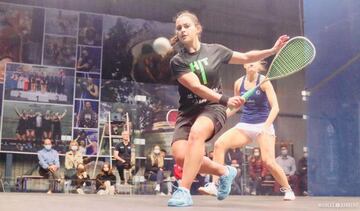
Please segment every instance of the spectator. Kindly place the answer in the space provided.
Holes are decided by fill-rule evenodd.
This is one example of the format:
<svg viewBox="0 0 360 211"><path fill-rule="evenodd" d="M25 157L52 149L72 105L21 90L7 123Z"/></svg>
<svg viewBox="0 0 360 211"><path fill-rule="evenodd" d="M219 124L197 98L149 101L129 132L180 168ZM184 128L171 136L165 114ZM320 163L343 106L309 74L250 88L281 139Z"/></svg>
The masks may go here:
<svg viewBox="0 0 360 211"><path fill-rule="evenodd" d="M77 141L71 141L69 145L69 147L70 151L66 152L65 157L65 179L69 179L73 178L76 173L76 169L78 165L83 163L83 158L81 152L79 151L79 147Z"/></svg>
<svg viewBox="0 0 360 211"><path fill-rule="evenodd" d="M236 148L228 150L225 156L225 161L226 165L230 165L237 169L237 174L233 182L232 187L231 193L234 194L241 194L241 176L242 172L241 170L243 155L240 149L241 148Z"/></svg>
<svg viewBox="0 0 360 211"><path fill-rule="evenodd" d="M240 149L238 148L234 149L232 149L228 150L225 156L225 161L226 165L231 165L237 168L241 167L243 155Z"/></svg>
<svg viewBox="0 0 360 211"><path fill-rule="evenodd" d="M122 139L124 140L115 146L114 157L117 162L116 161L116 165L121 181L122 185L123 184L125 183L124 172L125 169L131 169L132 165L131 164L131 147L129 133L128 131L123 131L122 134Z"/></svg>
<svg viewBox="0 0 360 211"><path fill-rule="evenodd" d="M304 147L303 150L303 157L299 160L298 164L299 170L298 168L299 182L299 186L300 192L301 194L306 196L308 195L307 188L308 183L307 180L307 160L308 154L307 147Z"/></svg>
<svg viewBox="0 0 360 211"><path fill-rule="evenodd" d="M267 174L267 170L265 166L262 161L261 157L260 150L257 146L253 151L253 157L252 155L249 159L249 164L250 184L250 194L253 195L257 195L262 192L261 188L261 184Z"/></svg>
<svg viewBox="0 0 360 211"><path fill-rule="evenodd" d="M288 147L285 145L281 145L281 155L276 158L276 161L280 166L283 170L287 177L288 181L295 193L297 192L296 181L297 179L295 174L296 170L296 165L295 160L292 156L288 155ZM274 186L274 192L278 193L280 188L280 185L276 182Z"/></svg>
<svg viewBox="0 0 360 211"><path fill-rule="evenodd" d="M85 164L79 163L81 164L78 164L76 173L73 177L72 180L76 188L77 193L80 194L84 194L84 186L89 186L91 185L90 178L88 174L84 165Z"/></svg>
<svg viewBox="0 0 360 211"><path fill-rule="evenodd" d="M39 174L45 178L45 179L49 179L49 188L47 193L50 194L54 191L56 183L56 182L60 183L59 170L60 166L58 153L56 150L52 149L52 143L50 139L45 139L44 142L44 147L42 150L38 151L38 156L40 168L39 169Z"/></svg>
<svg viewBox="0 0 360 211"><path fill-rule="evenodd" d="M161 155L164 159L164 177L166 181L167 187L167 195L171 195L171 194L173 190L172 186L173 188L172 182L174 182L176 180L173 173L173 170L175 162L172 156L167 154L167 152L165 149L161 149L160 153Z"/></svg>
<svg viewBox="0 0 360 211"><path fill-rule="evenodd" d="M101 171L96 177L96 184L97 194L102 195L114 195L115 191L115 187L114 185L116 182L116 178L111 169L109 163L107 163L105 162L102 167Z"/></svg>
<svg viewBox="0 0 360 211"><path fill-rule="evenodd" d="M153 148L152 152L150 154L147 158L146 163L145 175L146 179L153 181L156 181L155 192L160 194L161 190L163 190L161 186L164 179L164 157L161 156L161 150L159 145L155 145Z"/></svg>

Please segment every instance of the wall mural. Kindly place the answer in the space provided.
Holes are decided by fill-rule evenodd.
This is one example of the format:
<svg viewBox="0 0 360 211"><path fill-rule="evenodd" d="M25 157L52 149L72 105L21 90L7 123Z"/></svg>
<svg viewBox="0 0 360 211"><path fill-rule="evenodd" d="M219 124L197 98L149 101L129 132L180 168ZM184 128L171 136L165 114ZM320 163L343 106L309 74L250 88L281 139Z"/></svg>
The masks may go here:
<svg viewBox="0 0 360 211"><path fill-rule="evenodd" d="M160 144L165 148L170 146L173 126L167 123L166 116L171 109L177 108L178 103L177 88L171 78L169 62L172 55L168 51L170 47L167 38L173 34L173 24L140 19L46 8L0 3L0 55L1 139L0 150L5 152L24 153L34 153L42 148L42 139L48 137L54 139L53 147L61 153L65 153L71 140L77 140L83 152L88 155L96 155L98 149L104 155L109 153L108 133L102 133L109 116L114 123L111 130L114 135L121 133L124 114L129 113L133 138L146 139L146 146L137 155L141 156L155 144ZM120 139L114 139L112 144L116 144ZM103 144L99 147L100 139L104 139Z"/></svg>

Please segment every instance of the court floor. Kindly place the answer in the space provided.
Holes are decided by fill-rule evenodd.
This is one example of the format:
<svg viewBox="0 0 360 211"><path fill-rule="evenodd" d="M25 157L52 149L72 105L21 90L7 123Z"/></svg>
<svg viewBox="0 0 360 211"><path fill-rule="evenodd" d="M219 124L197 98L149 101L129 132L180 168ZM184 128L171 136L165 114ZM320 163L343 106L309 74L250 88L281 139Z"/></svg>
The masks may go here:
<svg viewBox="0 0 360 211"><path fill-rule="evenodd" d="M64 194L56 194L48 195L44 193L0 193L0 211L17 211L21 210L32 211L65 211L74 210L78 211L101 210L142 211L146 210L151 211L169 210L173 209L177 210L181 209L201 211L222 210L250 210L254 211L259 210L297 210L301 211L312 210L360 210L360 197L299 197L294 201L282 201L282 197L276 196L231 196L223 201L218 201L214 198L209 196L193 196L194 206L185 208L171 208L166 206L169 196L135 195L131 195L100 196L93 194L88 195Z"/></svg>

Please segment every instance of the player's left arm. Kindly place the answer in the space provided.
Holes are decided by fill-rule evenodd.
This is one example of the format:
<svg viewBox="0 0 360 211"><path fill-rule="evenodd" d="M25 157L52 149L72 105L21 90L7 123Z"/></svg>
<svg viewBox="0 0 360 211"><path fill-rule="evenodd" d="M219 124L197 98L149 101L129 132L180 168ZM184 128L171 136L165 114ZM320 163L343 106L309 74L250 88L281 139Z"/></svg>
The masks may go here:
<svg viewBox="0 0 360 211"><path fill-rule="evenodd" d="M264 125L263 132L266 132L269 128L276 118L279 112L279 107L277 97L273 87L270 81L266 81L268 82L264 82L260 87L266 94L269 104L271 108L269 115Z"/></svg>
<svg viewBox="0 0 360 211"><path fill-rule="evenodd" d="M250 63L265 59L266 58L277 53L286 43L289 39L289 36L285 35L281 35L277 40L272 48L263 50L254 50L243 53L235 51L233 51L233 54L229 62L229 64L243 64Z"/></svg>

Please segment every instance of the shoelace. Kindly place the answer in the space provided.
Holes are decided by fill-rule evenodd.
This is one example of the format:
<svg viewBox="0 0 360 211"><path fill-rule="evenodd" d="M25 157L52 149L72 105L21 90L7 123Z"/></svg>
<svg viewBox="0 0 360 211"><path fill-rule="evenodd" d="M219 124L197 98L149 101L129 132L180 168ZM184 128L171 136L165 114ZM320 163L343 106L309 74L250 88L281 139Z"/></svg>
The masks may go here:
<svg viewBox="0 0 360 211"><path fill-rule="evenodd" d="M183 195L186 195L186 191L176 186L172 185L172 186L175 190L175 191L172 196L174 198L182 198Z"/></svg>
<svg viewBox="0 0 360 211"><path fill-rule="evenodd" d="M214 184L213 183L209 182L207 183L206 183L204 187L206 187L206 188Z"/></svg>
<svg viewBox="0 0 360 211"><path fill-rule="evenodd" d="M281 187L280 190L280 192L287 193L285 192L290 192L293 190L291 188L283 187Z"/></svg>

